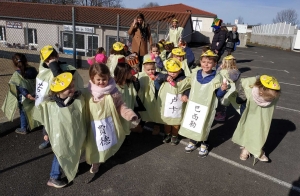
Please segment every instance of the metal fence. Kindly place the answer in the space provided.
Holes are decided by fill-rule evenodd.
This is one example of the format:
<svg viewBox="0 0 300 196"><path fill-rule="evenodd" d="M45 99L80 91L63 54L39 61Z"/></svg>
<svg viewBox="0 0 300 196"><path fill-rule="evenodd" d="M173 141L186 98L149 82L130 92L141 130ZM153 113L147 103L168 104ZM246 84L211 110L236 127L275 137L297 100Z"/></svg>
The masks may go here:
<svg viewBox="0 0 300 196"><path fill-rule="evenodd" d="M258 26L254 26L252 29L252 34L273 35L295 35L297 31L297 25L294 26L290 24L282 23L277 23L275 24L267 24Z"/></svg>
<svg viewBox="0 0 300 196"><path fill-rule="evenodd" d="M96 24L91 24L77 23L75 19L77 18L80 13L72 12L72 17L67 21L73 21L71 22L52 20L44 20L36 18L30 18L29 20L12 18L0 15L0 93L0 106L2 106L8 87L8 81L15 70L11 60L12 54L19 53L25 54L30 65L38 67L40 61L39 50L44 46L49 44L55 46L60 56L60 60L79 68L84 67L88 67L86 60L87 58L95 55L97 48L104 47L108 56L113 43L117 41L122 42L130 47L131 45L131 39L127 32L130 27L119 26L119 20L125 20L125 18L115 16L115 20L117 21L117 26L106 27L105 32L100 28L104 28ZM153 42L158 42L158 40L164 38L168 32L169 26L170 24L162 19L158 21L147 21L150 25ZM0 109L0 123L6 121L3 113Z"/></svg>

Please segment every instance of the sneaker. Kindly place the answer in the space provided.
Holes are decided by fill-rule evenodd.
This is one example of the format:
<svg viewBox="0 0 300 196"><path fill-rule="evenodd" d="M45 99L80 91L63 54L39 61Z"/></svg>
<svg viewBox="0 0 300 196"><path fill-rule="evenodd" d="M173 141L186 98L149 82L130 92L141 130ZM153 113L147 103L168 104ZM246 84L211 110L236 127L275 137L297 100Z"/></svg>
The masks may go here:
<svg viewBox="0 0 300 196"><path fill-rule="evenodd" d="M17 128L15 131L16 133L25 135L26 134L28 133L26 129L27 128Z"/></svg>
<svg viewBox="0 0 300 196"><path fill-rule="evenodd" d="M57 188L61 188L67 185L67 183L65 181L57 179L50 178L47 183L47 185L53 187Z"/></svg>
<svg viewBox="0 0 300 196"><path fill-rule="evenodd" d="M171 135L169 134L167 134L164 139L163 142L164 143L169 143L171 140Z"/></svg>
<svg viewBox="0 0 300 196"><path fill-rule="evenodd" d="M92 164L92 165L90 169L90 173L93 173L91 174L96 173L99 171L100 164L102 163L96 163Z"/></svg>
<svg viewBox="0 0 300 196"><path fill-rule="evenodd" d="M178 144L179 142L178 136L172 136L171 141L171 145L175 145L174 146Z"/></svg>
<svg viewBox="0 0 300 196"><path fill-rule="evenodd" d="M197 149L196 145L190 142L189 142L188 146L185 147L186 154L187 153L189 153L196 149Z"/></svg>
<svg viewBox="0 0 300 196"><path fill-rule="evenodd" d="M218 121L222 122L225 121L226 117L226 113L222 112L217 112L216 117L215 115L215 120Z"/></svg>
<svg viewBox="0 0 300 196"><path fill-rule="evenodd" d="M39 145L39 149L44 149L50 146L50 142L49 141L45 141Z"/></svg>
<svg viewBox="0 0 300 196"><path fill-rule="evenodd" d="M203 158L205 158L208 154L208 145L203 143L202 143L200 147L199 155Z"/></svg>

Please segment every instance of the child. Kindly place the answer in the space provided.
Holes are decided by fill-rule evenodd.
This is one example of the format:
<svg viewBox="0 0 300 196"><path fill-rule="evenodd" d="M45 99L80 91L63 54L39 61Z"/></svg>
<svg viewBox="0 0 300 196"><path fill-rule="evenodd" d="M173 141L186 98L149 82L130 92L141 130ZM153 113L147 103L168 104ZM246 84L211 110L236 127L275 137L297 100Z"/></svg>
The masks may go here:
<svg viewBox="0 0 300 196"><path fill-rule="evenodd" d="M151 123L149 122L154 122L154 116L159 115L159 110L157 110L156 103L158 92L155 87L154 81L158 74L160 73L156 71L156 65L155 67L156 62L150 58L144 60L143 65L143 72L139 73L138 78L140 82L140 90L138 94L146 110L146 111L140 113L143 120L144 121L148 122L147 128L148 126L152 131L153 129L152 134L154 135L158 135L160 131L160 125ZM160 87L159 83L157 88L157 89L161 88Z"/></svg>
<svg viewBox="0 0 300 196"><path fill-rule="evenodd" d="M35 89L35 79L38 73L35 68L28 65L26 56L23 54L17 53L12 56L12 60L15 70L16 70L12 76L9 82L9 90L7 94L6 98L3 104L2 109L8 119L12 121L13 119L16 108L19 107L20 115L21 127L16 129L15 133L23 134L27 134L29 130L28 129L28 123L31 130L39 125L33 120L31 113L34 106L34 102L35 98L34 99Z"/></svg>
<svg viewBox="0 0 300 196"><path fill-rule="evenodd" d="M128 121L138 124L138 117L133 111L126 106L122 99L122 95L117 89L115 81L110 75L108 67L103 64L95 64L89 68L89 73L90 79L88 89L90 93L86 96L87 103L89 106L90 125L86 142L86 160L88 164L92 164L90 169L90 173L94 173L98 172L100 164L104 162L118 151L125 138L125 133L120 122L119 115Z"/></svg>
<svg viewBox="0 0 300 196"><path fill-rule="evenodd" d="M179 48L182 48L186 54L187 63L189 68L192 66L195 60L195 58L194 54L191 49L191 48L188 47L186 41L182 40L180 40L179 44Z"/></svg>
<svg viewBox="0 0 300 196"><path fill-rule="evenodd" d="M165 42L164 45L164 49L166 49L162 52L161 57L163 61L168 60L166 59L171 58L171 53L174 48L174 43L170 42Z"/></svg>
<svg viewBox="0 0 300 196"><path fill-rule="evenodd" d="M216 113L215 120L218 121L225 121L226 117L226 110L230 103L229 99L236 94L235 91L236 90L235 83L239 78L240 76L240 72L237 67L236 64L236 59L231 55L224 57L221 66L217 69L217 73L220 73L224 81L228 84L230 88L226 94L223 98L219 100L218 112ZM236 108L237 105L233 106Z"/></svg>
<svg viewBox="0 0 300 196"><path fill-rule="evenodd" d="M122 98L125 102L127 107L133 110L137 115L139 110L144 111L145 111L145 109L140 99L137 94L140 88L140 84L138 79L134 76L136 74L132 74L132 70L134 70L128 64L124 63L118 63L115 69L114 73L114 77L116 84L117 89L119 90L122 95ZM123 128L127 136L128 135L130 134L131 125L132 124L124 119L124 118L120 118ZM138 126L137 131L141 133L142 130L140 126Z"/></svg>
<svg viewBox="0 0 300 196"><path fill-rule="evenodd" d="M44 97L49 93L50 82L51 83L53 79L53 77L55 77L64 71L67 71L73 73L73 76L75 84L75 88L79 90L83 89L83 80L74 67L63 62L59 61L59 56L56 50L50 45L46 45L41 49L40 54L41 62L39 68L39 73L36 78L36 87L35 94L36 92L35 102L35 106L37 106L42 102L44 101ZM48 140L44 140L44 142L38 148L43 149L50 145ZM44 139L46 139L47 138L45 129L43 131L44 135Z"/></svg>
<svg viewBox="0 0 300 196"><path fill-rule="evenodd" d="M91 58L87 58L89 59L87 61L90 66L94 64L95 63L99 63L99 64L101 63L106 64L107 60L107 56L105 55L105 51L103 47L99 47L96 52L96 53L95 57Z"/></svg>
<svg viewBox="0 0 300 196"><path fill-rule="evenodd" d="M217 63L217 55L212 52L213 51L208 50L207 52L201 55L200 63L202 69L193 71L191 78L192 78L191 87L189 98L186 110L184 116L181 128L180 129L179 134L191 139L189 143L185 150L188 153L196 149L197 142L201 142L201 145L199 153L200 157L206 157L208 153L208 144L206 143L213 121L215 115L215 111L218 102L217 97L222 97L225 95L227 88L227 84L225 83L222 84L222 79L220 75L215 73L217 72L213 68Z"/></svg>
<svg viewBox="0 0 300 196"><path fill-rule="evenodd" d="M124 45L124 52L126 57L130 55L131 53L129 50L128 46L126 45Z"/></svg>
<svg viewBox="0 0 300 196"><path fill-rule="evenodd" d="M50 178L47 183L47 185L57 188L61 188L67 185L65 181L61 179L62 172L61 174L60 167L63 170L69 182L70 182L75 178L78 168L81 152L86 136L87 131L86 128L88 126L89 122L86 115L85 102L84 97L82 96L80 91L75 91L75 83L72 74L68 72L65 72L54 78L50 85L50 90L49 98L38 105L36 111L35 109L34 117L44 125L48 135L54 153L54 157L50 174Z"/></svg>
<svg viewBox="0 0 300 196"><path fill-rule="evenodd" d="M154 86L159 90L157 102L157 107L161 110L160 115L157 115L155 122L158 123L165 124L164 128L166 136L163 141L165 143L169 143L171 140L171 145L177 145L179 142L178 133L182 119L183 113L185 106L184 101L185 103L189 91L187 91L190 87L190 78L185 79L185 75L182 69L182 65L180 61L174 58L169 58L165 63L165 69L167 70L167 74L159 73L155 81L158 85Z"/></svg>
<svg viewBox="0 0 300 196"><path fill-rule="evenodd" d="M188 60L184 58L184 57L186 53L182 48L174 48L172 51L172 58L175 58L181 62L182 66L182 68L184 71L185 76L190 76L191 74L191 72L188 65L187 61Z"/></svg>
<svg viewBox="0 0 300 196"><path fill-rule="evenodd" d="M200 58L196 60L196 61L191 68L192 71L194 68L201 68L200 59L201 59L201 55L203 54L208 50L210 50L210 47L209 46L206 46L202 47L202 52L201 50Z"/></svg>
<svg viewBox="0 0 300 196"><path fill-rule="evenodd" d="M232 138L233 142L240 145L242 150L240 156L240 160L245 160L249 158L250 154L253 154L255 158L259 160L264 162L268 162L269 160L262 149L266 141L269 131L275 106L277 102L280 95L280 86L276 78L267 75L263 75L258 78L253 77L247 78L242 78L240 83L237 84L238 94L236 101L246 107L241 111L242 115Z"/></svg>
<svg viewBox="0 0 300 196"><path fill-rule="evenodd" d="M110 55L107 61L107 64L106 64L108 67L113 78L114 71L116 66L117 66L118 62L120 62L119 59L124 59L125 62L124 44L120 42L117 42L113 44L113 48L111 50Z"/></svg>
<svg viewBox="0 0 300 196"><path fill-rule="evenodd" d="M151 48L150 53L150 54L144 56L144 62L145 60L150 58L150 59L155 61L156 63L156 67L157 71L164 70L163 62L160 56L158 55L160 55L160 51L159 46L158 44L152 44L150 48Z"/></svg>

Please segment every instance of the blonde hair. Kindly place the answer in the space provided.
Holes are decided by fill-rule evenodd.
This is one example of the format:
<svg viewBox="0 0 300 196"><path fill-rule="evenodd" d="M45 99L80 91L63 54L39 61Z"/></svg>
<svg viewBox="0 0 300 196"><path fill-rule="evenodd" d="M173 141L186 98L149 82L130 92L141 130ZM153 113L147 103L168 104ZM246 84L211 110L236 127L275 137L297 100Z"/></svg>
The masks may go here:
<svg viewBox="0 0 300 196"><path fill-rule="evenodd" d="M222 69L233 70L238 70L236 63L236 59L233 59L227 60L224 58L223 57L222 64Z"/></svg>
<svg viewBox="0 0 300 196"><path fill-rule="evenodd" d="M262 98L266 101L269 101L270 102L279 97L281 92L279 91L281 90L276 90L270 89L264 86L263 85L260 80L260 78L258 78L255 83L254 86L258 88L259 89L259 93Z"/></svg>

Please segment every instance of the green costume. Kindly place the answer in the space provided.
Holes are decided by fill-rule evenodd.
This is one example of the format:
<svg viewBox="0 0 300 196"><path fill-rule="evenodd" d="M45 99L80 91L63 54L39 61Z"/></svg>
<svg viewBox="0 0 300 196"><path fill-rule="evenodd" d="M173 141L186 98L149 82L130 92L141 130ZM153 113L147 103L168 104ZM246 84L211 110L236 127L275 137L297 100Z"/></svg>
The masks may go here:
<svg viewBox="0 0 300 196"><path fill-rule="evenodd" d="M197 71L203 71L201 70L194 70L191 77L192 78L192 82L190 94L189 98L185 112L182 125L179 131L179 134L188 138L192 139L196 141L206 141L210 132L211 126L213 122L215 115L218 102L217 98L215 94L215 90L219 88L222 84L222 80L221 76L217 74L210 82L206 84L202 84L197 81Z"/></svg>
<svg viewBox="0 0 300 196"><path fill-rule="evenodd" d="M34 111L34 118L43 124L47 133L48 134L52 149L58 160L60 165L69 181L70 183L75 177L77 172L80 159L81 152L84 142L86 138L87 131L88 121L86 113L86 106L85 101L83 96L78 97L80 98L75 99L73 103L69 106L65 107L59 107L56 102L52 101L45 101L40 104Z"/></svg>
<svg viewBox="0 0 300 196"><path fill-rule="evenodd" d="M186 104L181 101L181 97L183 92L191 87L190 78L191 77L186 77L185 79L181 81L176 83L175 87L174 87L168 82L163 82L158 93L158 97L156 102L156 106L159 111L160 109L160 115L157 115L153 116L154 120L154 122L163 124L172 125L180 125L181 123L184 112L185 106Z"/></svg>
<svg viewBox="0 0 300 196"><path fill-rule="evenodd" d="M170 28L169 33L169 41L174 43L174 47L178 47L179 39L181 38L183 30L185 30L181 27L178 27L174 29Z"/></svg>
<svg viewBox="0 0 300 196"><path fill-rule="evenodd" d="M49 93L50 85L54 77L50 69L48 68L43 67L43 63L42 61L39 67L39 73L36 79L36 96L35 105L38 106L44 99ZM74 74L73 74L75 89L78 90L82 90L84 87L83 79L81 77L76 70ZM60 64L61 69L64 71L72 71L77 69L73 67L73 66L65 64Z"/></svg>
<svg viewBox="0 0 300 196"><path fill-rule="evenodd" d="M17 92L17 88L15 87L19 86L28 90L29 94L33 95L34 93L35 95L35 79L26 79L21 76L18 72L14 72L9 82L9 90L2 106L2 110L6 116L10 121L13 121L13 118L16 110L18 106ZM36 121L32 119L33 108L34 106L34 101L32 101L22 96L22 106L25 112L27 120L31 130L40 125L39 122Z"/></svg>
<svg viewBox="0 0 300 196"><path fill-rule="evenodd" d="M152 122L154 121L154 116L158 116L161 114L156 106L155 90L154 81L150 79L148 75L144 72L140 72L138 75L138 78L140 82L140 91L139 89L138 95L140 98L143 104L146 109L146 111L139 112L143 121L147 121Z"/></svg>
<svg viewBox="0 0 300 196"><path fill-rule="evenodd" d="M121 58L125 58L125 56L123 55L118 55L120 54L115 55L111 54L113 55L110 55L108 59L106 64L110 71L111 76L114 77L114 71L118 63L118 60Z"/></svg>
<svg viewBox="0 0 300 196"><path fill-rule="evenodd" d="M125 85L121 87L118 85L116 85L117 89L119 90L122 95L122 98L124 102L125 102L127 107L133 110L135 106L137 93L132 83L130 83L129 86L126 83ZM131 131L130 131L132 123L128 121L125 119L120 115L119 117L122 125L123 129L124 130L126 135L129 135Z"/></svg>
<svg viewBox="0 0 300 196"><path fill-rule="evenodd" d="M221 104L225 106L229 106L230 104L235 108L238 113L240 113L240 104L237 104L236 101L237 94L236 89L235 82L232 81L229 76L228 71L229 70L224 70L222 69L219 73L222 77L226 79L230 86L230 90L229 88L226 93L222 99L221 102Z"/></svg>
<svg viewBox="0 0 300 196"><path fill-rule="evenodd" d="M88 164L104 162L118 151L123 142L125 138L125 133L123 129L117 112L111 95L107 95L99 102L95 103L91 94L87 98L87 103L89 104L90 118L90 124L87 136L86 145L86 160Z"/></svg>
<svg viewBox="0 0 300 196"><path fill-rule="evenodd" d="M160 55L160 56L163 62L164 61L167 59L166 53L166 50L163 50Z"/></svg>
<svg viewBox="0 0 300 196"><path fill-rule="evenodd" d="M262 107L256 104L257 103L253 100L252 93L252 88L256 80L255 76L250 78L245 78L241 79L243 89L244 89L247 100L246 107L242 115L232 138L232 141L237 144L244 147L252 154L256 157L260 157L262 154L262 149L266 141L269 131L271 123L274 110L277 100L274 100L270 105L266 107Z"/></svg>

